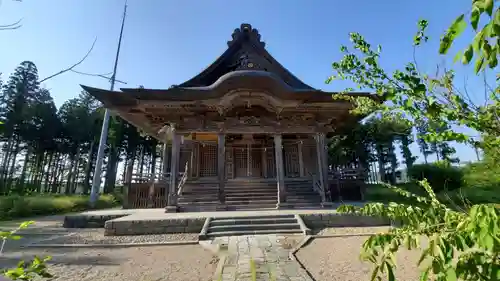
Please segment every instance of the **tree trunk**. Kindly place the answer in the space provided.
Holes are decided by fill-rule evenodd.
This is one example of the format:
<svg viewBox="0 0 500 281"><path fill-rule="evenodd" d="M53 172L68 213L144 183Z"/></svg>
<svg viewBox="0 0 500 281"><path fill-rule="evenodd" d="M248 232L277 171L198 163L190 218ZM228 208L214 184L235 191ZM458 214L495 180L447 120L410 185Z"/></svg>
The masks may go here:
<svg viewBox="0 0 500 281"><path fill-rule="evenodd" d="M390 179L390 183L394 185L396 182L396 176L397 164L397 160L396 156L394 152L394 147L393 143L390 143L389 146L389 153L391 164L391 170Z"/></svg>
<svg viewBox="0 0 500 281"><path fill-rule="evenodd" d="M67 194L70 194L71 192L71 187L73 172L74 166L76 161L75 158L75 154L72 153L69 158L70 164L70 168L69 166L68 173L66 179L65 192L63 193Z"/></svg>
<svg viewBox="0 0 500 281"><path fill-rule="evenodd" d="M106 173L105 182L104 193L108 194L109 193L113 192L114 188L115 188L118 159L119 160L118 150L116 146L112 146L110 149L109 153L108 162L106 168Z"/></svg>
<svg viewBox="0 0 500 281"><path fill-rule="evenodd" d="M94 153L96 141L92 139L89 150L88 162L85 171L84 188L84 194L88 194L90 193L91 185L90 186L91 173L93 169L94 163Z"/></svg>
<svg viewBox="0 0 500 281"><path fill-rule="evenodd" d="M378 164L379 168L379 173L380 179L383 183L384 182L386 181L385 172L385 163L383 157L383 148L379 145L377 145L376 148Z"/></svg>
<svg viewBox="0 0 500 281"><path fill-rule="evenodd" d="M44 174L44 187L45 185L46 192L50 193L51 191L49 178L52 170L53 168L54 152L50 152L48 156L49 157L48 161L47 168Z"/></svg>
<svg viewBox="0 0 500 281"><path fill-rule="evenodd" d="M14 181L13 180L15 169L15 165L18 152L19 151L20 141L19 139L16 139L16 143L15 144L14 149L11 156L12 158L12 162L10 166L8 181L8 190L11 190L13 186L12 185Z"/></svg>
<svg viewBox="0 0 500 281"><path fill-rule="evenodd" d="M122 175L122 183L125 183L127 175L127 170L129 159L125 159L124 162L124 167Z"/></svg>
<svg viewBox="0 0 500 281"><path fill-rule="evenodd" d="M41 182L42 180L44 165L44 154L46 154L42 151L38 151L37 154L36 166L35 173L35 178L34 183L36 187L37 192L40 193L42 190Z"/></svg>
<svg viewBox="0 0 500 281"><path fill-rule="evenodd" d="M7 191L7 184L8 166L8 162L10 155L12 151L12 148L14 144L12 135L8 140L7 143L4 157L2 161L0 181L0 194L6 191Z"/></svg>
<svg viewBox="0 0 500 281"><path fill-rule="evenodd" d="M59 169L60 163L60 159L61 157L59 153L56 153L55 158L53 165L52 173L50 182L51 188L51 193L57 193L57 182L56 184L57 177L57 173Z"/></svg>
<svg viewBox="0 0 500 281"><path fill-rule="evenodd" d="M28 146L24 161L22 170L19 182L19 190L18 190L20 194L24 194L26 187L26 182L25 182L27 166L28 166L29 158L31 151L30 146Z"/></svg>
<svg viewBox="0 0 500 281"><path fill-rule="evenodd" d="M80 149L77 149L77 152L75 162L76 162L74 168L72 180L71 186L72 188L72 193L75 194L77 187L77 181L79 174L80 155Z"/></svg>

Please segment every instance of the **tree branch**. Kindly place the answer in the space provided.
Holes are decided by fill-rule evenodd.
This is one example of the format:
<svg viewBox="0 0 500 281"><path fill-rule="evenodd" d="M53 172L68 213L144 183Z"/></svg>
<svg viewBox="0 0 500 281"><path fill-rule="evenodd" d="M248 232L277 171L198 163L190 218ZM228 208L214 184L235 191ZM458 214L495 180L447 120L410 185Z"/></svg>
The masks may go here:
<svg viewBox="0 0 500 281"><path fill-rule="evenodd" d="M76 67L85 61L85 59L89 56L95 45L97 38L95 38L91 47L83 57L76 63L67 68L60 71L45 78L40 80L39 82L41 83L57 76L66 72L71 71Z"/></svg>
<svg viewBox="0 0 500 281"><path fill-rule="evenodd" d="M4 25L0 25L0 31L5 30L12 30L20 28L22 25L20 24L22 20L23 19L19 19L19 20L11 24ZM21 0L15 0L13 1L21 2ZM2 1L0 0L0 6L2 3Z"/></svg>
<svg viewBox="0 0 500 281"><path fill-rule="evenodd" d="M0 25L0 30L12 30L20 28L22 25L20 24L22 20L23 19L19 19L19 20L11 24L4 25Z"/></svg>

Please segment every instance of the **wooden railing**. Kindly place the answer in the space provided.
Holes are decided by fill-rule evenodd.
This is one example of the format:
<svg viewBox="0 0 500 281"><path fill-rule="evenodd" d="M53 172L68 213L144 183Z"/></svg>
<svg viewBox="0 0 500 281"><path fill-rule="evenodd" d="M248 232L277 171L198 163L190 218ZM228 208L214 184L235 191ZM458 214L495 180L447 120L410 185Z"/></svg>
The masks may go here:
<svg viewBox="0 0 500 281"><path fill-rule="evenodd" d="M350 200L363 200L366 186L365 179L366 171L359 167L357 168L343 168L332 171L329 171L329 177L332 181L337 193L336 196L341 200L345 199Z"/></svg>
<svg viewBox="0 0 500 281"><path fill-rule="evenodd" d="M177 187L177 194L178 196L182 195L183 188L185 183L187 179L188 173L188 162L186 162L184 171L182 175L182 177Z"/></svg>
<svg viewBox="0 0 500 281"><path fill-rule="evenodd" d="M170 173L135 173L137 174L132 174L131 181L131 182L135 183L139 183L152 182L150 181L156 182L170 177Z"/></svg>
<svg viewBox="0 0 500 281"><path fill-rule="evenodd" d="M312 178L313 186L313 190L317 192L321 197L321 201L324 202L326 201L325 191L321 185L321 181L317 175L313 174L310 172L308 172L309 176Z"/></svg>

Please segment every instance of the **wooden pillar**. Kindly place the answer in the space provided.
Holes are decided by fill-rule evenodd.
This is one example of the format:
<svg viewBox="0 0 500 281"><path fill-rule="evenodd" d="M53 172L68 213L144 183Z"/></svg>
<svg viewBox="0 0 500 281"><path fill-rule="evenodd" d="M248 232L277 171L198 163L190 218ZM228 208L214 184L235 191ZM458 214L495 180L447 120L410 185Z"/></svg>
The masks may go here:
<svg viewBox="0 0 500 281"><path fill-rule="evenodd" d="M330 196L327 196L327 190L331 187L329 187L327 159L327 149L325 139L325 133L319 133L315 136L316 142L317 155L318 167L319 177L322 189L325 195L322 199L322 205L330 204L331 200Z"/></svg>
<svg viewBox="0 0 500 281"><path fill-rule="evenodd" d="M328 170L329 172L328 161L328 147L327 143L326 136L324 133L320 133L321 144L321 148L323 165L323 174L325 185L325 197L326 203L331 203L332 200L330 195L330 186L329 175Z"/></svg>
<svg viewBox="0 0 500 281"><path fill-rule="evenodd" d="M315 134L314 138L316 142L317 167L317 171L316 175L318 176L320 182L321 188L324 192L326 189L326 184L324 180L324 173L321 148L321 141L320 134ZM323 196L322 196L322 202L323 204L326 200L327 199Z"/></svg>
<svg viewBox="0 0 500 281"><path fill-rule="evenodd" d="M172 147L170 177L169 186L168 199L166 208L166 212L177 212L177 179L179 166L180 144L180 136L174 130L172 133Z"/></svg>
<svg viewBox="0 0 500 281"><path fill-rule="evenodd" d="M168 150L168 143L166 139L163 146L162 161L162 175L160 178L164 180L165 180L169 177L167 176L168 170L168 159L169 155ZM168 194L167 192L166 194Z"/></svg>
<svg viewBox="0 0 500 281"><path fill-rule="evenodd" d="M168 159L169 155L168 150L168 140L166 136L163 144L162 161L162 165L161 174L160 178L162 183L164 183L165 189L165 207L169 206L168 205L170 190L169 192L170 187L169 178L167 174L168 172Z"/></svg>
<svg viewBox="0 0 500 281"><path fill-rule="evenodd" d="M300 141L298 144L298 152L299 170L299 175L301 178L305 176L305 171L303 157L303 141Z"/></svg>
<svg viewBox="0 0 500 281"><path fill-rule="evenodd" d="M281 134L275 134L274 137L275 155L276 167L277 189L278 193L278 197L277 208L286 207L286 189L284 181L284 176L283 155L282 138Z"/></svg>
<svg viewBox="0 0 500 281"><path fill-rule="evenodd" d="M219 183L218 196L219 201L221 204L225 204L225 192L224 190L225 184L225 135L226 134L220 133L218 135L218 158L217 156L218 178Z"/></svg>

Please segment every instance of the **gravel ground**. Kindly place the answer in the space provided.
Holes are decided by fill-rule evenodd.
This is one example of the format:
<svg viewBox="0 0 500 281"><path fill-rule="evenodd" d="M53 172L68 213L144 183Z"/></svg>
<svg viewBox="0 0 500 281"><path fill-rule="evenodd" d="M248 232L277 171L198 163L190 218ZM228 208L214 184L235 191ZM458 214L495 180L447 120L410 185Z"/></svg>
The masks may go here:
<svg viewBox="0 0 500 281"><path fill-rule="evenodd" d="M294 248L304 239L304 235L287 235L280 237L280 238L277 242L281 244L282 245L284 249L290 249L290 250Z"/></svg>
<svg viewBox="0 0 500 281"><path fill-rule="evenodd" d="M122 236L104 236L104 229L85 229L85 231L76 232L66 236L62 236L52 239L39 242L36 244L108 244L131 243L154 243L158 242L181 241L198 241L198 234L190 233L167 234L157 235Z"/></svg>
<svg viewBox="0 0 500 281"><path fill-rule="evenodd" d="M198 240L198 234L186 233L173 234L155 235L125 236L104 236L104 229L68 229L53 227L49 228L29 228L20 233L21 239L19 240L8 240L4 248L4 253L18 251L22 246L26 246L30 244L109 244L132 243L154 243L161 242L184 241L189 241Z"/></svg>
<svg viewBox="0 0 500 281"><path fill-rule="evenodd" d="M0 257L0 268L14 266L19 259L31 259L34 255L44 256L49 255L53 257L49 268L50 273L57 277L53 280L76 281L91 281L95 280L118 281L146 281L156 280L205 281L212 280L213 275L218 259L198 245L183 245L181 246L169 246L103 249L58 249L44 250L30 249L26 251L14 253L8 253Z"/></svg>
<svg viewBox="0 0 500 281"><path fill-rule="evenodd" d="M342 227L326 228L321 230L316 234L321 236L336 235L347 235L366 234L370 234L388 232L390 228L391 227L382 226L384 227Z"/></svg>
<svg viewBox="0 0 500 281"><path fill-rule="evenodd" d="M309 245L299 250L296 255L299 260L317 281L364 281L370 280L372 269L372 264L360 261L359 256L362 244L368 237L358 236L352 236L350 237L322 238L314 239ZM397 261L396 280L403 280L408 281L419 280L419 273L416 265L421 253L417 251L408 251L402 248L397 255Z"/></svg>

